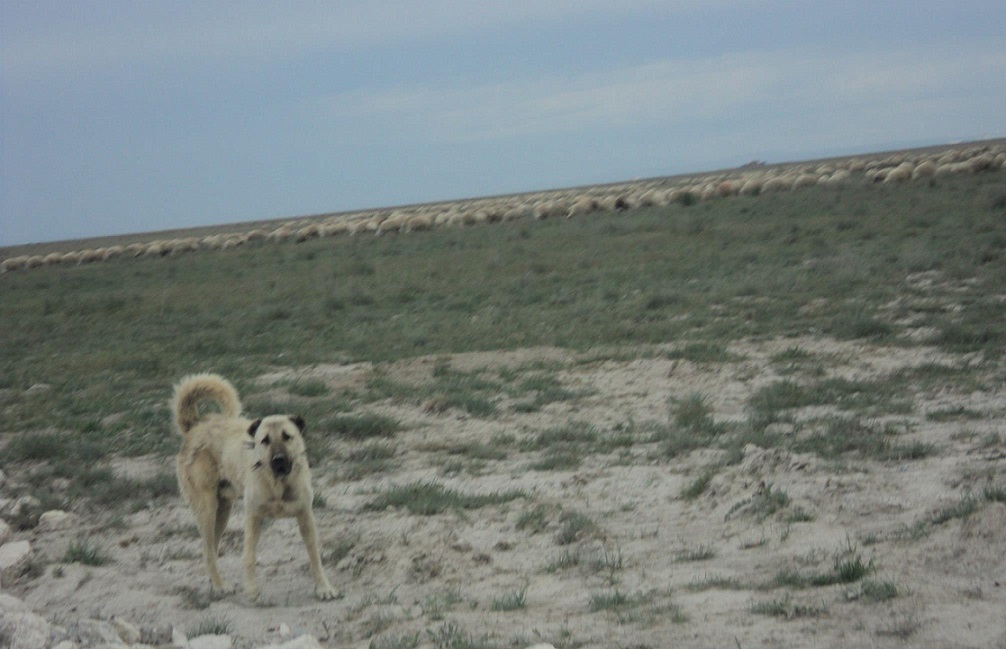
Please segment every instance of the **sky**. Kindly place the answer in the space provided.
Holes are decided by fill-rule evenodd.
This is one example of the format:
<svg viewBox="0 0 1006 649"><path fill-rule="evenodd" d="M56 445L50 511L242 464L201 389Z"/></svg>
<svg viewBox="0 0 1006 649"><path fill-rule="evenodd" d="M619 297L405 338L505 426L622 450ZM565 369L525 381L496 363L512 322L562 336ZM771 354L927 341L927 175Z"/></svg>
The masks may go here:
<svg viewBox="0 0 1006 649"><path fill-rule="evenodd" d="M202 0L1 0L0 5L0 246L275 218L566 187L734 167L753 160L779 162L1006 136L1006 3L968 0L507 0L244 1L237 3Z"/></svg>

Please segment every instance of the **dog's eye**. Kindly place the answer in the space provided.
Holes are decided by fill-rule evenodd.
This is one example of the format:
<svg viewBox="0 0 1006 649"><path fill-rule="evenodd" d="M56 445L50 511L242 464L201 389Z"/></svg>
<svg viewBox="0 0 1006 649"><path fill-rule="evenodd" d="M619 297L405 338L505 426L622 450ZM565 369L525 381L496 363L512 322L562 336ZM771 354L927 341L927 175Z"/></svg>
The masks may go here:
<svg viewBox="0 0 1006 649"><path fill-rule="evenodd" d="M283 441L289 441L293 438L285 431L282 433L282 437Z"/></svg>
<svg viewBox="0 0 1006 649"><path fill-rule="evenodd" d="M262 439L262 445L267 446L270 444L270 438L267 436Z"/></svg>

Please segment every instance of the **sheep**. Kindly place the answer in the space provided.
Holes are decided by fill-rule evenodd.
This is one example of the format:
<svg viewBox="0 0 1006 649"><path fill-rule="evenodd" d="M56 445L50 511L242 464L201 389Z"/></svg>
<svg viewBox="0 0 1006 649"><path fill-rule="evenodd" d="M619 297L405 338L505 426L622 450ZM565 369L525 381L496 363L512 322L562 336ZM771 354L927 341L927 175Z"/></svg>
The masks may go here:
<svg viewBox="0 0 1006 649"><path fill-rule="evenodd" d="M105 249L105 253L102 257L102 261L106 262L117 257L122 257L125 252L126 254L126 249L121 246L110 246L109 248Z"/></svg>
<svg viewBox="0 0 1006 649"><path fill-rule="evenodd" d="M530 210L525 206L515 206L506 210L503 214L503 221L507 222L519 220L526 217Z"/></svg>
<svg viewBox="0 0 1006 649"><path fill-rule="evenodd" d="M986 152L971 158L967 161L968 170L973 173L977 173L988 170L993 169L995 157Z"/></svg>
<svg viewBox="0 0 1006 649"><path fill-rule="evenodd" d="M183 239L177 239L175 240L169 241L163 254L169 254L173 256L180 255L198 249L198 242L196 243L194 248L190 241Z"/></svg>
<svg viewBox="0 0 1006 649"><path fill-rule="evenodd" d="M210 249L215 250L220 248L222 244L224 239L221 235L207 235L201 240L201 244L205 247Z"/></svg>
<svg viewBox="0 0 1006 649"><path fill-rule="evenodd" d="M246 240L250 242L255 241L261 241L266 239L267 233L262 229L257 229L252 230L245 234Z"/></svg>
<svg viewBox="0 0 1006 649"><path fill-rule="evenodd" d="M275 229L267 235L267 240L277 243L285 241L292 235L292 229L286 225L282 225Z"/></svg>
<svg viewBox="0 0 1006 649"><path fill-rule="evenodd" d="M742 196L755 196L761 193L763 182L760 178L749 178L739 187L738 194Z"/></svg>
<svg viewBox="0 0 1006 649"><path fill-rule="evenodd" d="M297 243L302 243L312 238L316 238L320 235L318 226L315 224L311 224L299 229L296 234L295 241Z"/></svg>
<svg viewBox="0 0 1006 649"><path fill-rule="evenodd" d="M126 247L126 253L134 257L138 257L144 254L146 249L146 244L138 242L130 244Z"/></svg>
<svg viewBox="0 0 1006 649"><path fill-rule="evenodd" d="M931 178L936 175L937 166L932 160L925 160L915 167L911 176L913 180L917 180L921 178Z"/></svg>
<svg viewBox="0 0 1006 649"><path fill-rule="evenodd" d="M241 246L247 243L246 235L242 234L232 233L227 235L221 247L224 250Z"/></svg>
<svg viewBox="0 0 1006 649"><path fill-rule="evenodd" d="M399 232L407 220L407 216L403 213L393 213L390 217L382 221L378 226L375 232L376 237L388 232Z"/></svg>
<svg viewBox="0 0 1006 649"><path fill-rule="evenodd" d="M584 195L576 199L569 208L566 214L566 218L569 219L579 216L589 214L598 209L598 202L589 196Z"/></svg>
<svg viewBox="0 0 1006 649"><path fill-rule="evenodd" d="M886 184L900 183L911 179L915 166L908 162L902 162L896 167L888 171L883 181Z"/></svg>
<svg viewBox="0 0 1006 649"><path fill-rule="evenodd" d="M80 254L78 251L72 251L62 255L60 263L69 265L72 264L79 264Z"/></svg>
<svg viewBox="0 0 1006 649"><path fill-rule="evenodd" d="M43 256L39 255L34 255L27 258L24 263L24 269L30 269L43 266L44 264L44 260Z"/></svg>
<svg viewBox="0 0 1006 649"><path fill-rule="evenodd" d="M636 201L636 203L641 207L647 207L651 206L660 207L665 207L667 204L666 193L655 188L652 188L641 193Z"/></svg>
<svg viewBox="0 0 1006 649"><path fill-rule="evenodd" d="M349 231L349 223L345 221L337 221L335 222L327 223L319 227L319 233L321 237L331 237L343 234Z"/></svg>
<svg viewBox="0 0 1006 649"><path fill-rule="evenodd" d="M403 229L404 232L423 231L432 229L433 225L433 217L429 214L418 214L408 219Z"/></svg>
<svg viewBox="0 0 1006 649"><path fill-rule="evenodd" d="M57 265L62 262L63 254L57 252L53 252L48 254L43 257L43 265L48 266L52 266Z"/></svg>
<svg viewBox="0 0 1006 649"><path fill-rule="evenodd" d="M791 189L795 190L800 188L813 186L817 184L817 178L813 175L804 173L797 176L793 181Z"/></svg>
<svg viewBox="0 0 1006 649"><path fill-rule="evenodd" d="M28 258L27 256L19 256L5 259L0 264L0 273L4 273L22 269Z"/></svg>
<svg viewBox="0 0 1006 649"><path fill-rule="evenodd" d="M77 263L82 264L93 263L101 260L101 253L97 250L89 249L81 250L78 256Z"/></svg>
<svg viewBox="0 0 1006 649"><path fill-rule="evenodd" d="M155 241L148 244L144 250L143 256L148 257L163 256L169 250L163 241Z"/></svg>

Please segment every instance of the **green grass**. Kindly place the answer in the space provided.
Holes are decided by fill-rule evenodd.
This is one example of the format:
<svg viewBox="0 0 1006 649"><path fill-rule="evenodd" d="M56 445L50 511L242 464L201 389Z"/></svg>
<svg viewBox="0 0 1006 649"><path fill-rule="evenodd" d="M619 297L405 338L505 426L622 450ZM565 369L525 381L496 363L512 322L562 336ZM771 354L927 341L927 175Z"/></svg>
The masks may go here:
<svg viewBox="0 0 1006 649"><path fill-rule="evenodd" d="M419 632L411 635L405 634L386 634L377 638L373 638L368 645L369 649L413 649L419 645Z"/></svg>
<svg viewBox="0 0 1006 649"><path fill-rule="evenodd" d="M353 440L363 440L378 437L393 437L401 428L401 424L397 420L380 415L367 413L359 415L345 415L337 416L325 421L325 429L338 437Z"/></svg>
<svg viewBox="0 0 1006 649"><path fill-rule="evenodd" d="M576 542L591 535L597 531L597 527L591 518L579 512L573 511L567 511L562 514L560 518L560 528L555 537L557 545L568 545Z"/></svg>
<svg viewBox="0 0 1006 649"><path fill-rule="evenodd" d="M232 631L233 627L229 621L222 618L213 617L211 618L205 618L199 622L196 626L189 629L187 635L192 638L196 638L205 635L229 635Z"/></svg>
<svg viewBox="0 0 1006 649"><path fill-rule="evenodd" d="M391 361L419 356L543 346L583 351L619 345L662 345L686 339L666 355L695 363L730 361L729 344L742 340L824 335L873 343L912 345L905 322L937 332L931 344L948 353L972 353L996 362L1006 349L1006 324L998 296L1006 282L1006 222L986 197L1002 185L998 174L976 174L897 186L850 186L837 193L821 189L632 211L618 217L595 215L574 221L552 220L444 230L420 236L315 239L299 245L256 244L233 250L153 259L118 258L99 264L48 267L4 275L0 315L4 406L0 411L0 430L20 432L5 439L4 461L173 453L179 442L168 430L171 383L193 371L216 371L234 379L243 395L254 391L252 379L268 371L330 363ZM458 370L445 365L415 385L393 385L377 376L356 399L436 400L475 417L495 417L506 398L518 412L533 412L551 403L575 401L579 395L548 369L516 373L508 378ZM947 387L975 385L977 372L970 369L917 368L879 381L820 380L773 388L752 401L752 418L766 424L804 405L829 405L860 416L906 412L905 388L937 384L941 370ZM347 406L342 396L332 396L321 382L308 380L287 385L297 404L318 410L308 418L312 429L356 439L391 436L398 428L356 418L324 420ZM692 428L668 422L666 456L688 451ZM793 350L776 361L800 365L820 362ZM907 280L920 270L933 273L935 281L921 289ZM698 413L699 430L714 431L719 423ZM894 449L894 456L917 457L929 448Z"/></svg>
<svg viewBox="0 0 1006 649"><path fill-rule="evenodd" d="M771 484L767 484L758 491L754 496L735 503L725 516L726 521L739 516L752 517L755 521L760 522L772 516L777 512L785 508L790 503L790 497L785 491L775 488Z"/></svg>
<svg viewBox="0 0 1006 649"><path fill-rule="evenodd" d="M716 476L718 469L714 467L710 467L701 470L698 476L685 486L679 495L683 500L693 500L699 497L706 491L712 480Z"/></svg>
<svg viewBox="0 0 1006 649"><path fill-rule="evenodd" d="M427 630L427 636L429 641L435 649L492 649L493 645L489 643L488 636L477 636L466 631L451 621L438 628Z"/></svg>
<svg viewBox="0 0 1006 649"><path fill-rule="evenodd" d="M417 482L406 485L392 487L364 506L364 511L380 511L390 508L403 508L413 514L426 516L438 514L450 510L471 510L493 505L504 504L527 496L523 492L514 490L487 494L463 494L434 482Z"/></svg>
<svg viewBox="0 0 1006 649"><path fill-rule="evenodd" d="M113 560L104 550L85 539L82 541L75 541L71 542L64 554L62 561L65 563L79 563L89 566L102 566L109 563Z"/></svg>
<svg viewBox="0 0 1006 649"><path fill-rule="evenodd" d="M518 590L509 592L493 599L490 610L495 611L509 611L522 610L526 608L526 598L527 588L526 586Z"/></svg>

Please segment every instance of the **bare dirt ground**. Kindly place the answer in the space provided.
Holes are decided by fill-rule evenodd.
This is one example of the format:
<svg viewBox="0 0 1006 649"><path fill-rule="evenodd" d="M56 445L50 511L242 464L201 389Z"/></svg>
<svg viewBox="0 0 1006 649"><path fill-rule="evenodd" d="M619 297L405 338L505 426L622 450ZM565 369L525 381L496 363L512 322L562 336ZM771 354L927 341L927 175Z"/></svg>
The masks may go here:
<svg viewBox="0 0 1006 649"><path fill-rule="evenodd" d="M333 439L332 454L316 462L315 485L325 504L317 512L330 578L343 595L334 602L316 602L295 522L275 521L265 531L258 551L263 601L253 606L239 594L212 602L191 515L180 499L124 516L114 527L78 519L65 529L22 533L44 557L59 559L70 543L88 537L114 559L108 565L51 564L42 576L14 585L13 592L48 620L62 624L79 617L126 619L138 627L192 629L208 621L226 624L238 647L277 642L283 632L312 634L328 647L413 646L481 647L551 643L558 647L1006 647L1006 503L980 498L970 512L932 522L982 487L1006 482L1006 402L1001 373L967 394L929 386L907 394L911 411L882 417L899 423L899 442L932 443L938 451L922 459L881 461L849 455L838 460L749 444L733 462L724 462L725 450L707 447L669 459L648 431L668 426L670 403L696 393L705 396L717 423L741 425L748 419L747 400L759 389L783 377L774 356L796 346L822 362L828 376L867 381L906 368L967 363L976 360L919 347L909 349L814 339L731 344L731 361L700 363L658 355L579 354L549 349L450 356L450 367L468 372L548 366L578 398L550 403L536 412L519 412L505 397L491 418L477 418L452 408L441 412L410 399L388 399L356 409L397 418L404 427L393 439L396 468L347 479L343 460L363 443ZM527 496L504 504L424 516L401 509L370 510L364 507L390 486L429 480L469 495L520 489ZM589 448L576 469L533 469L542 452L521 443L571 422L588 422L603 436L629 435L630 443ZM324 380L332 390L359 389L375 371L369 364L305 368L294 375ZM382 365L383 377L420 385L443 356ZM232 519L220 568L230 581L240 583L241 510ZM868 574L845 583L812 586L806 576L833 574L842 559L860 560ZM115 470L133 475L171 470L171 458L116 461ZM767 492L789 496L778 510L762 516L756 506ZM691 499L681 495L707 468L716 466L705 489ZM569 541L560 535L572 512L590 521ZM827 416L827 407L795 412L796 420ZM978 417L926 417L961 407ZM473 452L481 445L503 450L502 456ZM264 389L287 374L259 377Z"/></svg>

